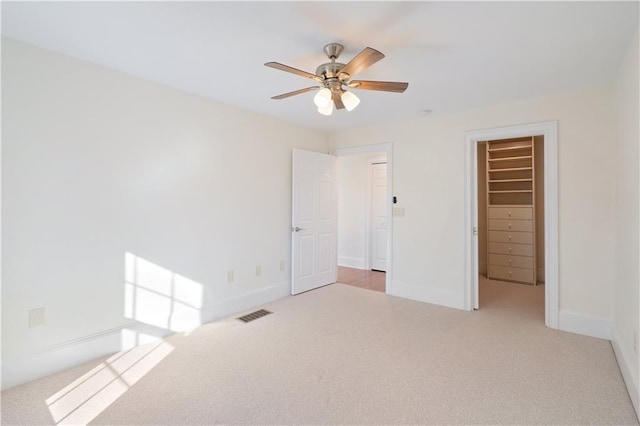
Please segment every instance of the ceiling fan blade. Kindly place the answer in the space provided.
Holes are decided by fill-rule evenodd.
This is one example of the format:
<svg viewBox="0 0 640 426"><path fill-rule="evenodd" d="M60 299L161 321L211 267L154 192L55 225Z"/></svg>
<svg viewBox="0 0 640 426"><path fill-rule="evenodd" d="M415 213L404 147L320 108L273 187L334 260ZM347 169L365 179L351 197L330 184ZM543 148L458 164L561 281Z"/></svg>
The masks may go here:
<svg viewBox="0 0 640 426"><path fill-rule="evenodd" d="M343 81L354 76L385 57L385 55L378 51L369 47L366 47L348 63L345 66L340 72L341 78ZM346 76L342 75L346 74Z"/></svg>
<svg viewBox="0 0 640 426"><path fill-rule="evenodd" d="M265 66L291 73L304 77L316 80L316 81L320 82L322 81L322 77L292 67L276 62L269 62L264 64Z"/></svg>
<svg viewBox="0 0 640 426"><path fill-rule="evenodd" d="M271 99L280 100L278 99L283 99L300 94L306 93L310 91L316 90L321 88L318 86L312 86L314 87L310 87L286 93L271 97Z"/></svg>
<svg viewBox="0 0 640 426"><path fill-rule="evenodd" d="M355 89L370 90L393 92L399 93L403 93L408 87L408 83L404 82L394 82L374 81L358 80L354 80L348 83L348 87Z"/></svg>
<svg viewBox="0 0 640 426"><path fill-rule="evenodd" d="M336 109L344 109L345 107L342 101L341 97L341 93L337 92L332 92L332 99L335 105Z"/></svg>

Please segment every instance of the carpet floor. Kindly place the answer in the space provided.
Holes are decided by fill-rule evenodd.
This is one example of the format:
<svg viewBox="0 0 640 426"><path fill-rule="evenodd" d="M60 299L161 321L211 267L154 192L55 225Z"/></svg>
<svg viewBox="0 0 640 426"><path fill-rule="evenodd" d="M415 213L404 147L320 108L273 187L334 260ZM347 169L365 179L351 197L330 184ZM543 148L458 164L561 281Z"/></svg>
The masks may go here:
<svg viewBox="0 0 640 426"><path fill-rule="evenodd" d="M263 305L273 313L246 324L231 318L216 322L58 373L2 392L2 424L235 424L638 424L609 341L548 329L543 325L544 288L482 280L479 312L466 312L389 296L383 293L337 284Z"/></svg>

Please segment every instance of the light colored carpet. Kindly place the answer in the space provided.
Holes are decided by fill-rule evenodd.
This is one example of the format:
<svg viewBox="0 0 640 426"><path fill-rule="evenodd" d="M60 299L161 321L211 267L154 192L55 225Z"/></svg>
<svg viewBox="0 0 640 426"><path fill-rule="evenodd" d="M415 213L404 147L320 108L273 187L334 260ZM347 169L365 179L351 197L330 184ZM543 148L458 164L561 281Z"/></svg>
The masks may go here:
<svg viewBox="0 0 640 426"><path fill-rule="evenodd" d="M548 329L543 325L543 288L482 280L481 311L467 312L391 297L382 293L336 284L263 306L274 313L246 325L232 318L205 325L188 334L182 334L10 389L2 394L2 424L80 424L90 421L95 424L399 424L638 424L609 342Z"/></svg>

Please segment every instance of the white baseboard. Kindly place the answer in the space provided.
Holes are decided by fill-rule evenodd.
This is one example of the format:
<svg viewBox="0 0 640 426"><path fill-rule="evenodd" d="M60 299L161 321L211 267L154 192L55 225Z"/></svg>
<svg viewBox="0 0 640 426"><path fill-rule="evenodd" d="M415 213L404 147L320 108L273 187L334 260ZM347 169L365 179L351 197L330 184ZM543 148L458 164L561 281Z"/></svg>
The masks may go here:
<svg viewBox="0 0 640 426"><path fill-rule="evenodd" d="M636 369L633 368L632 359L622 348L618 343L618 339L616 337L611 343L627 389L638 419L640 420L640 416L638 415L640 412L640 396L638 388Z"/></svg>
<svg viewBox="0 0 640 426"><path fill-rule="evenodd" d="M153 339L165 337L173 333L172 331L136 322L129 322L122 326L67 341L20 356L9 359L2 360L2 390L46 376L131 347L131 332L144 336L145 341L137 343L145 343ZM290 295L291 282L284 282L261 289L202 308L202 323L210 322L233 314Z"/></svg>
<svg viewBox="0 0 640 426"><path fill-rule="evenodd" d="M121 350L122 334L123 330L136 324L132 323L115 328L68 341L19 357L3 360L2 369L2 390L66 369Z"/></svg>
<svg viewBox="0 0 640 426"><path fill-rule="evenodd" d="M360 269L366 269L366 263L364 258L359 258L343 256L338 256L338 265L340 266L353 268Z"/></svg>
<svg viewBox="0 0 640 426"><path fill-rule="evenodd" d="M434 287L426 285L416 285L393 280L392 287L392 291L391 295L419 301L459 309L464 309L464 296L462 292L453 291Z"/></svg>
<svg viewBox="0 0 640 426"><path fill-rule="evenodd" d="M202 322L205 323L229 316L238 312L252 308L258 305L267 303L291 295L291 282L283 282L274 285L219 302L202 308Z"/></svg>
<svg viewBox="0 0 640 426"><path fill-rule="evenodd" d="M573 312L561 310L559 313L559 330L570 332L583 335L605 339L612 340L613 336L613 328L611 320L589 316Z"/></svg>

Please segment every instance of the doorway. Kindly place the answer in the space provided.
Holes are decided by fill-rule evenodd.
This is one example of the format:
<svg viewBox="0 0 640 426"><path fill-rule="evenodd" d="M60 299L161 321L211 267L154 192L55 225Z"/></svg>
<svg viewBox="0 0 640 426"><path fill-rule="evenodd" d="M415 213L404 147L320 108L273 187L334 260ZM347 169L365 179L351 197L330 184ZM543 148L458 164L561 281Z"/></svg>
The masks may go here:
<svg viewBox="0 0 640 426"><path fill-rule="evenodd" d="M391 247L392 223L391 219L392 205L392 172L391 143L358 147L338 149L336 153L337 158L338 214L338 282L371 290L391 293Z"/></svg>
<svg viewBox="0 0 640 426"><path fill-rule="evenodd" d="M465 238L465 308L469 310L481 308L479 297L479 279L481 270L479 241L480 215L479 198L484 196L478 189L478 174L479 148L485 141L502 140L537 136L542 139L543 195L543 225L544 251L542 264L545 268L542 272L544 288L545 324L551 328L558 328L558 249L557 156L557 122L553 121L534 124L467 132L465 140L465 231L470 238ZM504 237L510 237L508 232Z"/></svg>
<svg viewBox="0 0 640 426"><path fill-rule="evenodd" d="M544 163L544 136L529 136L527 137L482 141L477 143L478 243L479 277L479 306L487 306L529 313L530 317L544 321Z"/></svg>

